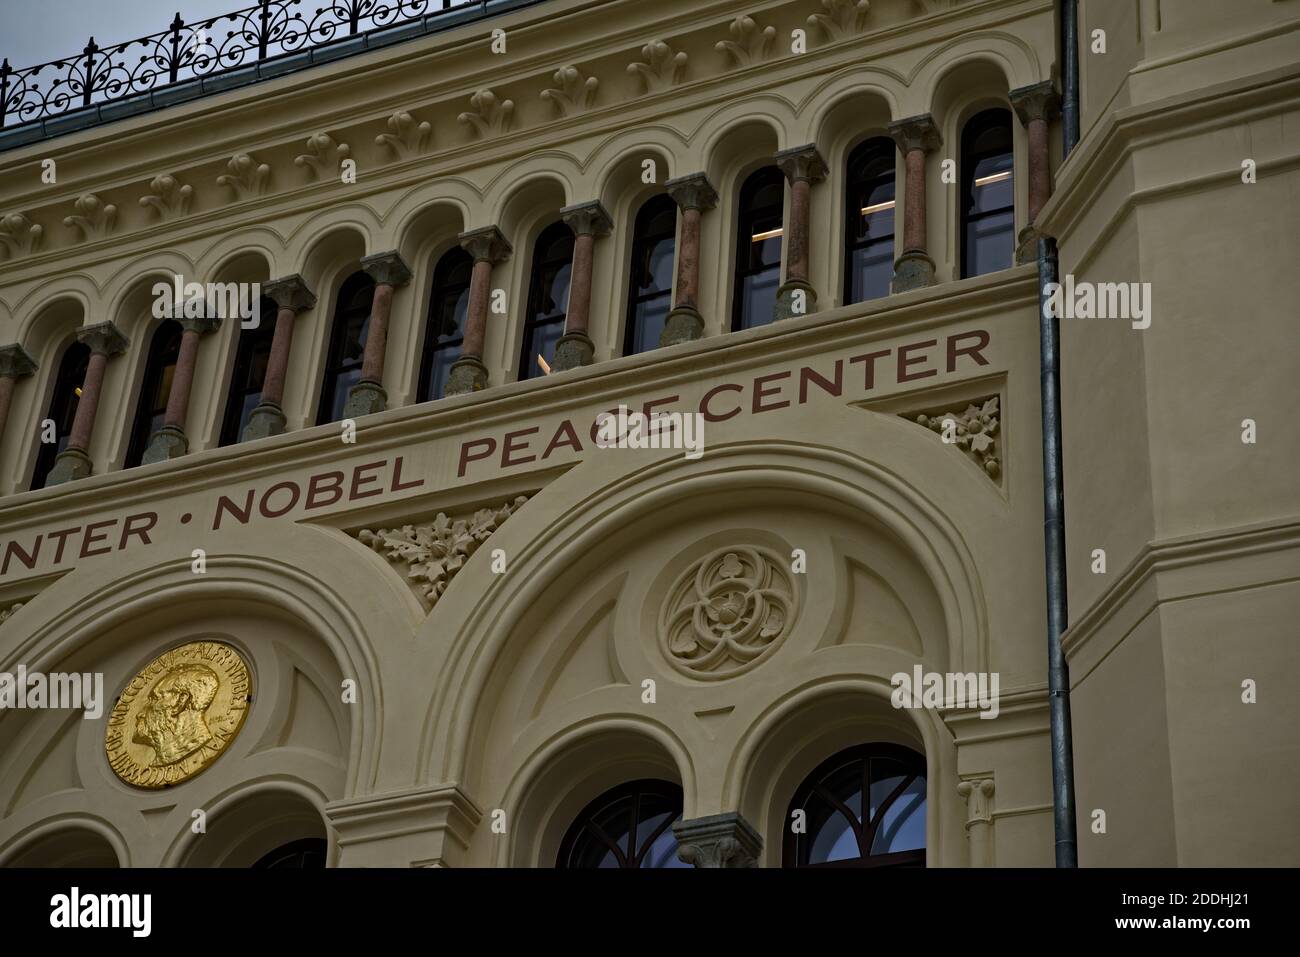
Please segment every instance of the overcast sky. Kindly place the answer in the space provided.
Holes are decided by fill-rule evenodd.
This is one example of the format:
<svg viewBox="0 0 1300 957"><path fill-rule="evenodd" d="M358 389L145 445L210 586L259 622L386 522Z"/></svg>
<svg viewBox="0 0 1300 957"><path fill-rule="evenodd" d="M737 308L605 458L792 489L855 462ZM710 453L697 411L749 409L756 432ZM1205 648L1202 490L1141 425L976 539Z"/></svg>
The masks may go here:
<svg viewBox="0 0 1300 957"><path fill-rule="evenodd" d="M255 0L0 0L0 58L8 58L11 66L18 68L61 58L81 51L92 35L100 47L167 30L178 10L188 23L254 5Z"/></svg>

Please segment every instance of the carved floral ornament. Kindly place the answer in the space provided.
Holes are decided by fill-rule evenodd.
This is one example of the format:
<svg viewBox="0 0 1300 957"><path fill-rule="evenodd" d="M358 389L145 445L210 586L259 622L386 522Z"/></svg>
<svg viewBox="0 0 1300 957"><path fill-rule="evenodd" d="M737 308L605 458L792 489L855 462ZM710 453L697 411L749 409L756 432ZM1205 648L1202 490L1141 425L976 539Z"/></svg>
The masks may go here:
<svg viewBox="0 0 1300 957"><path fill-rule="evenodd" d="M962 451L996 482L1000 482L1000 422L999 397L995 395L967 406L963 412L943 412L932 415L921 414L914 417L917 423L943 436L948 435L948 441Z"/></svg>
<svg viewBox="0 0 1300 957"><path fill-rule="evenodd" d="M773 652L789 632L798 607L798 595L784 559L773 551L759 547L733 546L719 549L694 562L674 581L661 612L659 634L661 648L674 668L694 678L709 680L727 678L748 671Z"/></svg>
<svg viewBox="0 0 1300 957"><path fill-rule="evenodd" d="M358 539L396 565L405 565L407 581L430 607L442 596L451 580L478 549L504 521L526 503L527 497L522 495L498 507L480 509L471 516L453 519L441 511L429 522L421 524L407 524L396 528L364 529L359 532Z"/></svg>

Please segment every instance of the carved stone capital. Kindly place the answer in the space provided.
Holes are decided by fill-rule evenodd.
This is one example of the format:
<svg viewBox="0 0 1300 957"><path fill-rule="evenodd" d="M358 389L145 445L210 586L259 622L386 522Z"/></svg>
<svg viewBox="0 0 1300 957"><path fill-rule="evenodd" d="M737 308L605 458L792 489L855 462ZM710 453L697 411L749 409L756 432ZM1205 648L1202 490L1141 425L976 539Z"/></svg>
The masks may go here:
<svg viewBox="0 0 1300 957"><path fill-rule="evenodd" d="M737 811L724 813L675 823L672 828L679 844L678 855L679 859L698 868L747 868L756 866L762 847L762 837Z"/></svg>
<svg viewBox="0 0 1300 957"><path fill-rule="evenodd" d="M33 374L38 369L38 364L26 351L20 343L8 344L0 347L0 377L9 378L18 378Z"/></svg>
<svg viewBox="0 0 1300 957"><path fill-rule="evenodd" d="M1035 120L1049 120L1060 111L1060 98L1051 80L1011 90L1009 94L1010 102L1024 126Z"/></svg>
<svg viewBox="0 0 1300 957"><path fill-rule="evenodd" d="M888 133L904 155L918 149L928 153L942 146L942 137L931 114L927 113L889 123Z"/></svg>
<svg viewBox="0 0 1300 957"><path fill-rule="evenodd" d="M577 235L605 236L612 230L612 220L598 199L569 206L561 210L561 218Z"/></svg>
<svg viewBox="0 0 1300 957"><path fill-rule="evenodd" d="M497 226L493 225L462 232L458 237L461 246L474 258L475 262L485 261L494 265L506 261L511 255L514 249Z"/></svg>
<svg viewBox="0 0 1300 957"><path fill-rule="evenodd" d="M131 342L110 320L80 328L77 333L77 337L80 342L88 346L93 354L103 354L110 357L126 351Z"/></svg>
<svg viewBox="0 0 1300 957"><path fill-rule="evenodd" d="M958 794L967 801L967 828L976 823L990 823L992 819L992 798L995 791L994 781L991 777L961 781L958 786Z"/></svg>
<svg viewBox="0 0 1300 957"><path fill-rule="evenodd" d="M783 150L777 153L774 158L777 165L785 175L789 182L804 181L815 184L826 177L828 170L827 165L814 143Z"/></svg>
<svg viewBox="0 0 1300 957"><path fill-rule="evenodd" d="M378 284L386 284L396 287L406 284L412 278L412 272L396 250L391 250L364 257L361 261L361 268Z"/></svg>
<svg viewBox="0 0 1300 957"><path fill-rule="evenodd" d="M666 182L665 187L666 191L682 210L692 209L707 210L714 208L718 201L718 194L705 173L699 172L671 179Z"/></svg>
<svg viewBox="0 0 1300 957"><path fill-rule="evenodd" d="M297 312L302 312L314 307L317 301L316 297L299 274L292 275L264 283L261 288L262 293L276 303L279 308L289 308Z"/></svg>
<svg viewBox="0 0 1300 957"><path fill-rule="evenodd" d="M215 331L221 326L222 319L216 316L210 317L182 317L176 317L184 332L192 332L202 335Z"/></svg>

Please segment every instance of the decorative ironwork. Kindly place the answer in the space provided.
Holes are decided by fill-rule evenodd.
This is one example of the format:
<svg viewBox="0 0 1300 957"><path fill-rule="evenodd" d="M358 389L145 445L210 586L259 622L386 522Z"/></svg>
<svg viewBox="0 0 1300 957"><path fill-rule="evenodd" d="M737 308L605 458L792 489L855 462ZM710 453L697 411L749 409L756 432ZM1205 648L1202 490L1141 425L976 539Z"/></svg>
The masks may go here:
<svg viewBox="0 0 1300 957"><path fill-rule="evenodd" d="M206 78L331 44L374 30L470 7L486 8L485 0L330 0L307 0L260 0L256 5L187 24L178 13L168 30L101 48L92 37L81 54L25 68L13 69L6 58L0 66L0 127L20 125L158 90L179 83Z"/></svg>

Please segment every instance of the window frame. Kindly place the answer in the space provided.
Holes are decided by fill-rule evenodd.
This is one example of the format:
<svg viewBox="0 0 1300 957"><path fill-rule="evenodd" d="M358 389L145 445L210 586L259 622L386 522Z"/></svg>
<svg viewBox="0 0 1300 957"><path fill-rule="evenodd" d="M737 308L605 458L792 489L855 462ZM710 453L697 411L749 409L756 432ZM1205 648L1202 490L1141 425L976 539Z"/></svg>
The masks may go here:
<svg viewBox="0 0 1300 957"><path fill-rule="evenodd" d="M158 325L151 336L143 378L137 395L129 442L122 469L135 468L142 464L143 457L156 430L152 428L152 421L160 412L165 416L169 395L157 396L169 368L173 370L178 362L184 330L180 322L173 318L166 318ZM155 405L146 410L145 404L149 396L154 396Z"/></svg>
<svg viewBox="0 0 1300 957"><path fill-rule="evenodd" d="M683 817L684 793L680 785L662 779L644 778L626 782L606 790L585 805L569 824L560 843L555 865L557 869L581 869L571 863L580 839L588 829L614 853L618 862L618 869L641 869L641 863L658 838ZM664 798L676 804L678 810L676 815L660 826L634 849L631 842L644 818L640 814L640 798L643 794ZM631 796L637 797L632 806L631 826L622 834L628 845L622 848L594 822L595 818L608 807Z"/></svg>
<svg viewBox="0 0 1300 957"><path fill-rule="evenodd" d="M785 252L785 176L777 165L771 164L762 166L748 174L742 182L737 194L737 211L735 231L735 257L732 286L732 302L730 327L733 332L769 324L775 317L769 317L762 322L743 325L745 306L744 288L746 280L775 268L778 290L780 285L782 262ZM750 248L752 244L755 221L771 215L773 210L777 210L781 232L781 248L776 263L754 269L748 266ZM780 184L780 202L752 209L753 195L765 187L774 184Z"/></svg>
<svg viewBox="0 0 1300 957"><path fill-rule="evenodd" d="M888 282L882 295L854 299L853 285L855 280L854 257L858 251L889 244L890 277L892 282L893 264L898 258L896 238L898 221L897 146L888 136L878 135L869 137L856 145L848 154L845 161L844 225L842 259L843 274L842 291L842 305L849 305L887 296L890 291ZM862 202L860 185L865 182L873 184L867 195L887 177L883 171L870 178L854 178L854 164L869 166L878 158L888 160L888 179L893 190L892 229L888 237L858 240L856 225L861 214Z"/></svg>
<svg viewBox="0 0 1300 957"><path fill-rule="evenodd" d="M73 427L80 398L75 391L83 387L92 352L89 346L78 340L73 340L61 352L49 401L46 407L46 418L56 422L56 440L52 443L38 442L37 456L33 468L30 490L42 489L59 455L65 448ZM67 421L66 431L60 431L55 407L60 401L63 396L62 409Z"/></svg>
<svg viewBox="0 0 1300 957"><path fill-rule="evenodd" d="M668 193L660 193L650 197L641 204L634 219L628 276L628 292L625 310L623 356L641 354L633 349L638 330L637 326L638 308L646 303L667 298L670 313L674 302L679 214L678 205ZM673 268L667 289L645 294L638 293L639 270L638 263L644 260L648 271L649 259L645 252L647 243L657 243L670 238ZM643 228L643 220L648 222L671 210L673 226L670 233L650 234L648 224ZM652 351L654 346L644 351Z"/></svg>
<svg viewBox="0 0 1300 957"><path fill-rule="evenodd" d="M446 249L435 264L430 285L430 300L425 322L424 340L422 344L416 396L416 402L435 401L444 396L429 396L428 392L431 386L435 359L439 352L462 348L465 330L463 322L458 325L459 335L452 339L442 340L436 328L437 323L444 318L441 313L435 314L439 307L447 302L449 292L456 291L458 295L467 295L472 285L474 261L470 253L458 245ZM450 283L445 275L466 262L468 263L468 273L464 283Z"/></svg>
<svg viewBox="0 0 1300 957"><path fill-rule="evenodd" d="M971 225L992 217L1009 212L1011 216L1010 237L1010 256L1007 268L1015 265L1016 243L1015 213L1016 207L1015 184L1015 130L1012 111L1007 106L991 106L975 113L963 123L960 134L958 210L958 279L964 279L999 271L995 270L979 273L970 273L970 244L967 240ZM1009 170L1011 183L1009 204L972 214L971 209L976 168L981 160L1004 155L1010 158ZM974 152L971 145L985 132L999 126L1004 126L1009 145L1007 150Z"/></svg>
<svg viewBox="0 0 1300 957"><path fill-rule="evenodd" d="M264 296L259 301L259 322L256 328L248 330L238 325L235 358L218 440L218 447L229 447L241 442L243 428L242 413L245 402L250 395L257 394L260 402L265 383L265 377L254 390L249 383L257 350L264 344L269 356L273 344L275 325L278 320L278 307L274 301ZM242 379L244 386L237 385Z"/></svg>
<svg viewBox="0 0 1300 957"><path fill-rule="evenodd" d="M364 362L364 349L368 335L375 282L364 270L358 269L348 275L340 285L336 297L325 364L322 375L315 425L327 424L340 420L333 418L333 408L337 398L339 381L344 374L361 368ZM362 356L352 361L342 357L348 321L360 314L360 305L344 308L344 302L354 302L359 290L368 287L370 294L366 299L364 317L359 338Z"/></svg>
<svg viewBox="0 0 1300 957"><path fill-rule="evenodd" d="M556 220L542 229L533 243L529 274L529 283L519 356L517 375L519 381L545 377L545 372L535 376L531 370L535 362L533 345L538 329L559 325L562 331L567 322L567 313L572 286L572 267L575 236L571 228L561 220ZM549 291L542 289L543 268L549 266L562 266L565 260L560 257L544 260L538 256L542 249L548 248L562 238L565 233L568 237L568 255L567 262L570 267L570 284L562 310L537 319L542 296Z"/></svg>

